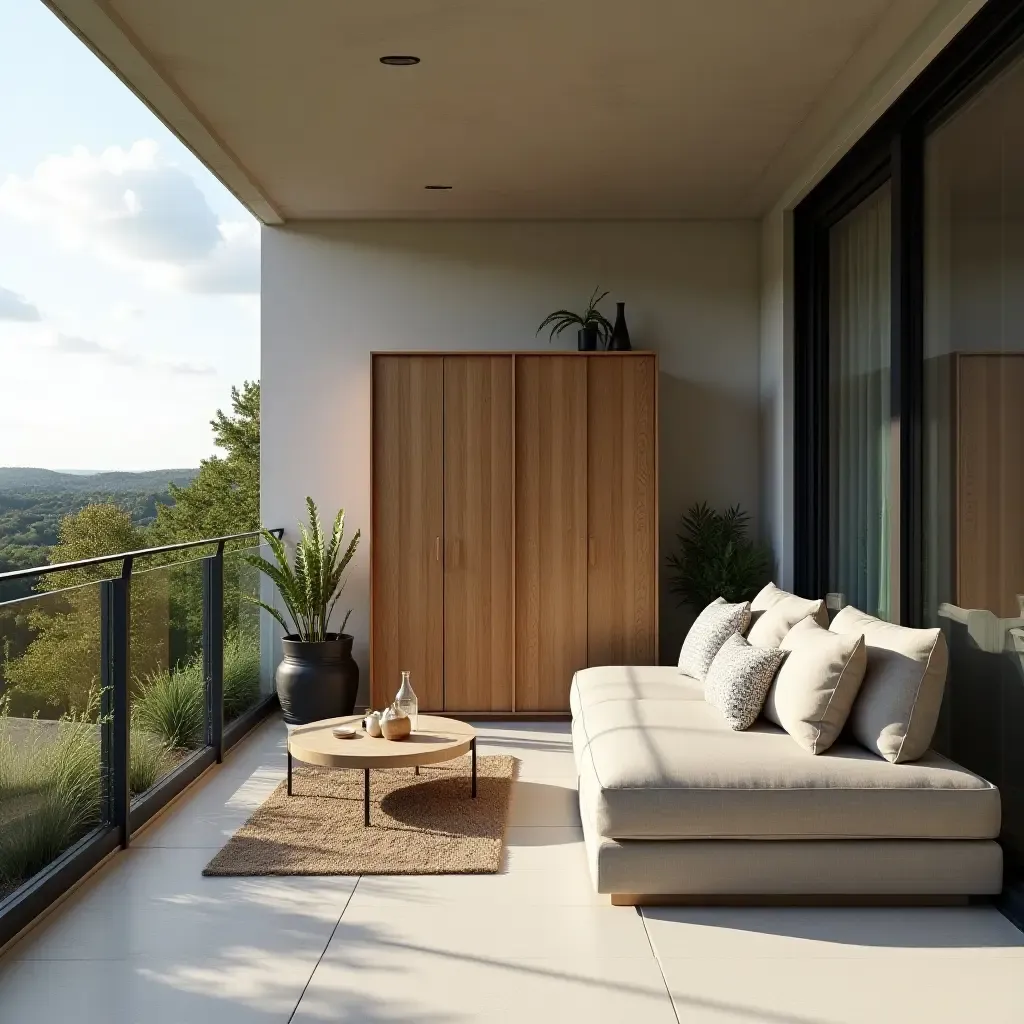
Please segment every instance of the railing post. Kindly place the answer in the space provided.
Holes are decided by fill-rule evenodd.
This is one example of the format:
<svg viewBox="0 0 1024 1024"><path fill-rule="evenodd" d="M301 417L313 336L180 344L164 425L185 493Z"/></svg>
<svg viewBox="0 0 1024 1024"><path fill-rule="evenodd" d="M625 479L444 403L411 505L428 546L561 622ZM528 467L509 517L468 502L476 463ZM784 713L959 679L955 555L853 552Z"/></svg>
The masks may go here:
<svg viewBox="0 0 1024 1024"><path fill-rule="evenodd" d="M216 554L203 559L203 632L202 643L207 715L207 744L214 748L217 763L221 763L223 758L223 739L224 717L223 694L224 624L224 591L223 558L224 542L219 542Z"/></svg>
<svg viewBox="0 0 1024 1024"><path fill-rule="evenodd" d="M132 557L123 559L121 576L101 582L101 653L103 725L101 735L101 754L107 794L106 818L119 829L121 848L127 848L130 841L130 711L129 690L130 650L130 589Z"/></svg>

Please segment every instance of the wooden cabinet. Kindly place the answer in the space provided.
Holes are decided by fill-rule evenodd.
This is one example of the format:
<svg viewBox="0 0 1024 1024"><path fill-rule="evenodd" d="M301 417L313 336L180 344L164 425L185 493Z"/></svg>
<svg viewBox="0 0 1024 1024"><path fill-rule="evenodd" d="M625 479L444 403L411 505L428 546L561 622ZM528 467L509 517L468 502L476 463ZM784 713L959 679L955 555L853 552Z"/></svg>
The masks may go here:
<svg viewBox="0 0 1024 1024"><path fill-rule="evenodd" d="M513 360L511 356L444 356L444 709L451 711L511 711L513 706Z"/></svg>
<svg viewBox="0 0 1024 1024"><path fill-rule="evenodd" d="M956 604L965 609L986 609L1003 618L1019 617L1021 585L1024 580L1024 531L1021 527L1020 511L1024 506L1024 472L1021 468L1020 441L1024 434L1024 356L1018 353L986 353L956 355L955 415L956 431L956 547L955 580Z"/></svg>
<svg viewBox="0 0 1024 1024"><path fill-rule="evenodd" d="M588 427L587 485L588 493L588 575L587 644L589 664L650 664L656 660L657 567L656 563L657 487L655 468L656 437L654 359L594 359L588 361L587 417Z"/></svg>
<svg viewBox="0 0 1024 1024"><path fill-rule="evenodd" d="M375 361L373 379L373 421L372 604L371 617L372 697L375 708L392 699L402 670L411 670L418 696L425 709L443 708L444 683L443 660L443 570L442 563L444 458L443 453L443 363L438 359L417 356Z"/></svg>
<svg viewBox="0 0 1024 1024"><path fill-rule="evenodd" d="M565 713L572 673L587 665L652 663L657 652L657 364L653 354L380 354L373 356L373 530L371 538L371 693L375 707L392 699L402 669L409 669L423 709L464 713Z"/></svg>
<svg viewBox="0 0 1024 1024"><path fill-rule="evenodd" d="M520 711L557 711L566 709L568 682L577 669L587 666L587 579L586 556L587 503L587 360L571 356L521 356L516 359L516 675L515 710Z"/></svg>

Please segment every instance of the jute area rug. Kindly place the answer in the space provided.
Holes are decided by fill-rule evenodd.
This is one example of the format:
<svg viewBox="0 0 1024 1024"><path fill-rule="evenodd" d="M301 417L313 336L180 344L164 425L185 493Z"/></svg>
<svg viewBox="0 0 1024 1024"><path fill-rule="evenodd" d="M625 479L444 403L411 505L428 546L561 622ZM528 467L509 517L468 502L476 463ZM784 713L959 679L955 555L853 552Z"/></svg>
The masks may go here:
<svg viewBox="0 0 1024 1024"><path fill-rule="evenodd" d="M206 866L204 876L467 874L496 873L500 869L512 785L519 765L512 756L477 756L478 796L471 799L469 755L439 765L421 767L418 777L412 768L371 770L370 827L363 826L363 771L294 765L292 797L286 795L286 782L282 783Z"/></svg>

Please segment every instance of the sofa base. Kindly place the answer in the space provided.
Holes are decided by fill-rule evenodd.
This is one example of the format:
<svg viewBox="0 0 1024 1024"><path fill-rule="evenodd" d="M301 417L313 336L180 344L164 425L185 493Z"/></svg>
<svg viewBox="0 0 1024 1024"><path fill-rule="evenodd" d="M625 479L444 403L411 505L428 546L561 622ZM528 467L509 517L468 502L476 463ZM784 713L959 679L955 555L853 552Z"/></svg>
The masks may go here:
<svg viewBox="0 0 1024 1024"><path fill-rule="evenodd" d="M630 840L616 841L596 835L585 815L582 822L591 874L597 892L618 897L651 900L661 896L722 898L780 896L822 900L833 897L853 897L861 901L898 897L992 896L1002 891L1002 848L993 840Z"/></svg>
<svg viewBox="0 0 1024 1024"><path fill-rule="evenodd" d="M612 893L610 899L611 906L642 907L672 906L695 907L932 907L968 906L972 901L988 902L991 897L974 897L963 895L946 895L936 894L916 896L867 894L861 895L833 894L719 895L648 894Z"/></svg>

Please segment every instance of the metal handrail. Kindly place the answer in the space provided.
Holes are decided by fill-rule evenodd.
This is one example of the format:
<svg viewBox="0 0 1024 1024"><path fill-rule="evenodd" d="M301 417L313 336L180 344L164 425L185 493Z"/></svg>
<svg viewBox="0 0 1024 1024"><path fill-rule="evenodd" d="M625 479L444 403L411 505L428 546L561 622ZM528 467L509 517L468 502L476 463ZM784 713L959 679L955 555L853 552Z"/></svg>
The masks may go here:
<svg viewBox="0 0 1024 1024"><path fill-rule="evenodd" d="M0 583L121 561L133 561L137 558L148 557L160 554L216 544L221 550L226 542L262 536L261 530L247 532L167 545L108 555L0 573ZM266 531L281 539L284 533L282 527Z"/></svg>

